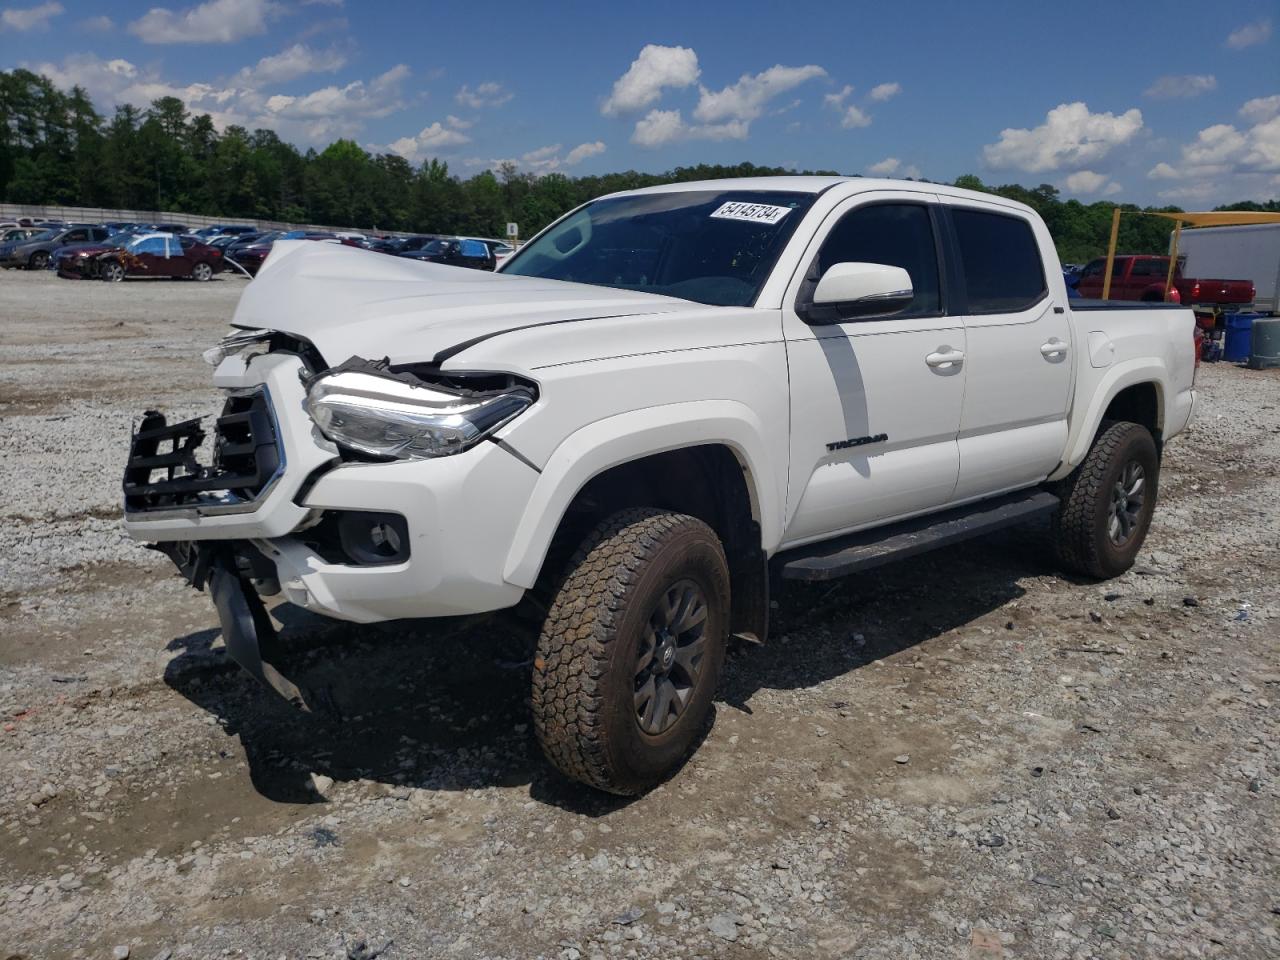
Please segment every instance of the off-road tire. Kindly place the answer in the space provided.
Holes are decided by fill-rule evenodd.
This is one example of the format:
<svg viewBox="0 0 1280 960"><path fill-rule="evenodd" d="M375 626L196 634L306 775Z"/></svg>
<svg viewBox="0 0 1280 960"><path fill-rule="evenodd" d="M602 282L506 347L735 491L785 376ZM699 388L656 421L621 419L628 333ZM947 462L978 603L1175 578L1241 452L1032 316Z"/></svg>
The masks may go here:
<svg viewBox="0 0 1280 960"><path fill-rule="evenodd" d="M29 256L28 269L33 270L42 270L47 267L50 257L49 253L42 251L36 251Z"/></svg>
<svg viewBox="0 0 1280 960"><path fill-rule="evenodd" d="M725 652L730 612L730 579L721 541L705 523L691 516L650 508L633 508L614 514L597 525L573 555L541 630L533 669L532 712L536 735L549 761L568 777L612 794L640 795L673 774L706 730ZM635 703L635 666L644 629L654 605L671 584L689 579L701 588L707 606L706 645L697 680L686 706L670 728L654 736L641 731Z"/></svg>
<svg viewBox="0 0 1280 960"><path fill-rule="evenodd" d="M1084 462L1058 486L1062 503L1052 522L1052 541L1057 559L1068 571L1099 579L1108 579L1126 572L1133 564L1148 531L1158 492L1159 457L1155 441L1146 427L1132 422L1111 421L1103 423ZM1137 523L1123 546L1113 543L1108 533L1112 492L1128 464L1133 461L1141 465L1145 474L1144 499Z"/></svg>

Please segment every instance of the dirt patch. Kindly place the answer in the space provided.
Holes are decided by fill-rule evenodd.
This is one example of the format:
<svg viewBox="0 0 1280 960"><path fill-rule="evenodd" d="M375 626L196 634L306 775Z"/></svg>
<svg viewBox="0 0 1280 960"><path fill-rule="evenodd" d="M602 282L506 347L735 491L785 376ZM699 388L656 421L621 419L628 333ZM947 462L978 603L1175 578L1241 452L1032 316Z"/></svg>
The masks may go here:
<svg viewBox="0 0 1280 960"><path fill-rule="evenodd" d="M268 699L225 657L211 605L118 529L119 475L130 417L157 403L186 417L217 409L198 350L222 334L243 282L91 284L11 271L0 276L0 476L5 488L0 565L0 955L97 958L126 943L136 956L365 956L391 942L383 957L767 957L1272 958L1277 952L1280 647L1280 375L1205 365L1195 429L1166 449L1156 526L1134 571L1105 585L1067 579L1052 567L1036 529L1018 529L826 587L790 585L777 594L771 643L732 650L709 736L679 775L631 803L585 791L551 774L540 757L527 716L529 626L504 618L352 627L276 606L291 664L328 693L329 711L301 716Z"/></svg>

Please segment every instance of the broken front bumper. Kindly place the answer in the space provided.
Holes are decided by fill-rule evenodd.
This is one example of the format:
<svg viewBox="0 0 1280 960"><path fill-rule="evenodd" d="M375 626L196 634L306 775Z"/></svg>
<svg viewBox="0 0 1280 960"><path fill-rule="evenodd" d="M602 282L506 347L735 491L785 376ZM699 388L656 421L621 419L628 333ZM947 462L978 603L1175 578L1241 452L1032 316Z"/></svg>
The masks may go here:
<svg viewBox="0 0 1280 960"><path fill-rule="evenodd" d="M231 357L215 373L215 385L234 391L242 391L251 404L255 392L263 396L262 406L240 412L241 419L268 426L275 459L275 470L247 486L241 485L245 472L201 467L194 461L199 442L192 442L193 422L171 425L153 419L135 434L126 473L124 527L130 536L141 541L216 540L271 538L285 535L307 520L310 510L296 502L298 491L316 469L338 458L336 447L319 437L302 408L305 392L301 377L305 369L299 357L284 353L255 356L248 364ZM244 433L220 422L215 439L223 463L226 449L247 443L263 446L258 427ZM174 441L174 451L151 448L151 440ZM168 475L155 482L145 470L166 470ZM147 436L147 427L161 436ZM296 410L294 417L281 414Z"/></svg>

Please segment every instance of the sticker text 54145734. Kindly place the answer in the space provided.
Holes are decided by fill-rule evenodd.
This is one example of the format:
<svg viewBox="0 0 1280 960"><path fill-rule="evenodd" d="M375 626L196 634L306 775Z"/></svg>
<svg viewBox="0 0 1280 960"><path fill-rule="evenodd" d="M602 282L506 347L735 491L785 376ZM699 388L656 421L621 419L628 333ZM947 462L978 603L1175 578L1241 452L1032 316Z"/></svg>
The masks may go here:
<svg viewBox="0 0 1280 960"><path fill-rule="evenodd" d="M731 201L723 204L710 215L713 218L734 220L772 225L777 224L792 210L788 207L735 201Z"/></svg>

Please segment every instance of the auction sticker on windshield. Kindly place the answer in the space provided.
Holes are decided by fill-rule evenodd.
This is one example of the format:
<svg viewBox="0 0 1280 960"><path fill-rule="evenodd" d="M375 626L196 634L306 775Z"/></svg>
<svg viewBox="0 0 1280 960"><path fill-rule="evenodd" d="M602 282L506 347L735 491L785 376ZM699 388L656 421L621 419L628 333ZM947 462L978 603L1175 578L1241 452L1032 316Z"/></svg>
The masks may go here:
<svg viewBox="0 0 1280 960"><path fill-rule="evenodd" d="M786 207L737 201L731 201L723 204L709 216L713 218L735 220L773 225L781 221L787 214L791 212L791 208Z"/></svg>

